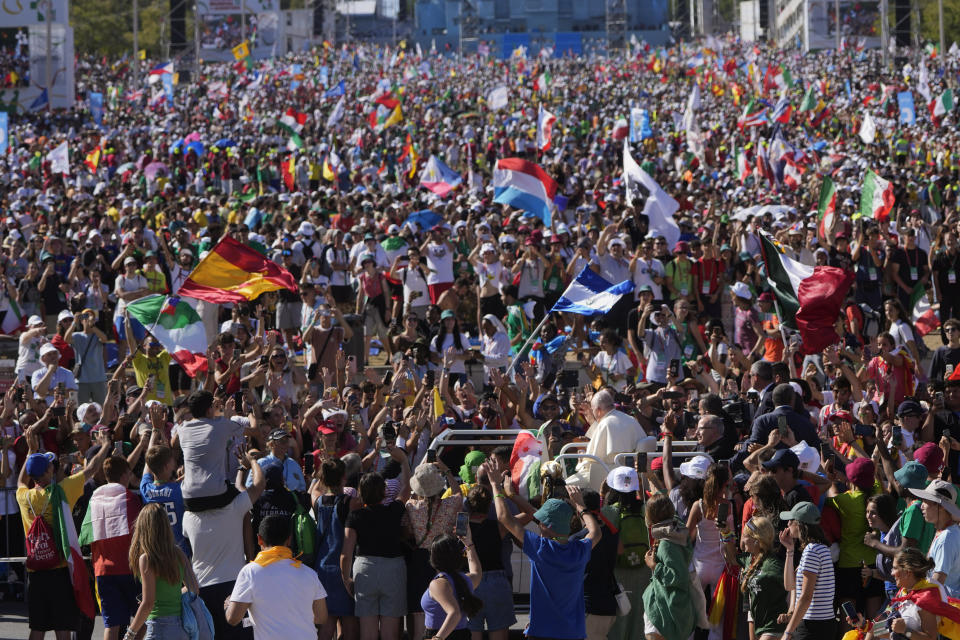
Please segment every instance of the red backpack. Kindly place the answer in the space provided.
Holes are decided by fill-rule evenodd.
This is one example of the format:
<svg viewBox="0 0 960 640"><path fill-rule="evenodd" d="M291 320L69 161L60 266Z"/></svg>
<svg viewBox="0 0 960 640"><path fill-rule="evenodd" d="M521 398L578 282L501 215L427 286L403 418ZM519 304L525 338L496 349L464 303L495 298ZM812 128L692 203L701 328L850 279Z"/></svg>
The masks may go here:
<svg viewBox="0 0 960 640"><path fill-rule="evenodd" d="M25 541L26 553L26 566L29 571L40 571L54 569L60 564L61 558L53 531L42 515L50 501L45 504L38 514L34 512L31 499L27 498L28 508L34 517L34 519L27 533Z"/></svg>

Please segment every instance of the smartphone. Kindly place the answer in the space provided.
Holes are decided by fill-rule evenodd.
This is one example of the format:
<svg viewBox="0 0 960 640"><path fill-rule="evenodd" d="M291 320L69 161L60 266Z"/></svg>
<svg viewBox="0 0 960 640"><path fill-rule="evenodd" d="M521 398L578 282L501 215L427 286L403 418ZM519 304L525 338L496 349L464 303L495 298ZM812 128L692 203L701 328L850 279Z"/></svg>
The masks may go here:
<svg viewBox="0 0 960 640"><path fill-rule="evenodd" d="M455 535L461 538L466 536L468 532L469 516L467 512L458 512L457 515L455 529Z"/></svg>
<svg viewBox="0 0 960 640"><path fill-rule="evenodd" d="M60 417L61 416L65 416L66 412L66 407L62 406L58 407L51 407L51 415Z"/></svg>
<svg viewBox="0 0 960 640"><path fill-rule="evenodd" d="M118 456L123 456L123 442L118 440L113 443L113 455Z"/></svg>
<svg viewBox="0 0 960 640"><path fill-rule="evenodd" d="M269 361L269 357L268 355L264 355L260 357L259 362L259 366L264 366L268 365Z"/></svg>
<svg viewBox="0 0 960 640"><path fill-rule="evenodd" d="M903 443L903 438L902 427L898 426L894 426L892 429L891 444L896 447L900 447Z"/></svg>
<svg viewBox="0 0 960 640"><path fill-rule="evenodd" d="M437 461L437 453L436 449L430 449L426 450L426 457L425 459L427 463L433 463Z"/></svg>
<svg viewBox="0 0 960 640"><path fill-rule="evenodd" d="M636 454L636 461L635 465L636 469L640 472L645 472L647 469L647 452L642 452L638 451Z"/></svg>
<svg viewBox="0 0 960 640"><path fill-rule="evenodd" d="M424 384L427 389L432 389L435 383L435 370L430 369L426 372L424 376Z"/></svg>
<svg viewBox="0 0 960 640"><path fill-rule="evenodd" d="M304 456L303 463L303 467L304 475L308 477L313 475L314 469L314 458L312 454L308 454Z"/></svg>
<svg viewBox="0 0 960 640"><path fill-rule="evenodd" d="M854 620L858 620L858 615L854 602L846 601L841 604L841 608L845 616L849 618Z"/></svg>
<svg viewBox="0 0 960 640"><path fill-rule="evenodd" d="M939 391L934 394L935 396L935 400L942 404L944 400L944 393L941 391Z"/></svg>
<svg viewBox="0 0 960 640"><path fill-rule="evenodd" d="M726 523L729 516L729 504L725 502L722 502L718 504L717 518L716 523L718 527L722 528L726 526Z"/></svg>
<svg viewBox="0 0 960 640"><path fill-rule="evenodd" d="M789 428L787 421L787 417L784 415L780 415L778 419L777 427L780 438L783 439L788 434Z"/></svg>
<svg viewBox="0 0 960 640"><path fill-rule="evenodd" d="M679 378L680 372L680 359L672 359L669 364L668 376L675 378Z"/></svg>
<svg viewBox="0 0 960 640"><path fill-rule="evenodd" d="M56 389L57 393L62 395L64 391L65 387L64 383L63 382L59 382L58 384L57 382Z"/></svg>
<svg viewBox="0 0 960 640"><path fill-rule="evenodd" d="M242 411L243 403L243 398L244 394L243 391L239 391L234 394L235 411L239 412Z"/></svg>
<svg viewBox="0 0 960 640"><path fill-rule="evenodd" d="M945 428L942 433L942 436L948 438L952 438L951 434L951 430L949 428Z"/></svg>

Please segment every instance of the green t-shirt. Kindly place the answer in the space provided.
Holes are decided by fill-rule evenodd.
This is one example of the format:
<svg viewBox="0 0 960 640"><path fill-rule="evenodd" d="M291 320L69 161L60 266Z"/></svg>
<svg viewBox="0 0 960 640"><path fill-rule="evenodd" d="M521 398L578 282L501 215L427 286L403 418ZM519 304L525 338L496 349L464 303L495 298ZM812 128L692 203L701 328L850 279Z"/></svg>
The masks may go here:
<svg viewBox="0 0 960 640"><path fill-rule="evenodd" d="M684 296L691 294L693 290L692 263L688 261L681 264L676 259L668 263L665 268L665 272L666 276L672 278L673 285L677 292L677 295Z"/></svg>
<svg viewBox="0 0 960 640"><path fill-rule="evenodd" d="M784 562L774 553L770 553L762 562L758 571L749 578L747 585L747 592L750 597L750 613L755 625L755 634L758 638L765 634L781 635L786 625L777 622L778 616L788 610L787 593L783 586L783 580ZM745 563L749 566L749 560Z"/></svg>
<svg viewBox="0 0 960 640"><path fill-rule="evenodd" d="M921 509L921 500L915 500L904 512L899 525L899 532L903 538L910 538L918 541L918 548L925 554L927 554L936 532L933 524L926 521L923 516Z"/></svg>
<svg viewBox="0 0 960 640"><path fill-rule="evenodd" d="M865 515L867 495L858 489L852 489L844 493L827 499L827 504L833 507L839 513L841 526L841 537L839 543L839 559L837 564L841 568L851 568L860 567L862 562L872 566L876 558L876 552L862 542L867 530L867 524Z"/></svg>

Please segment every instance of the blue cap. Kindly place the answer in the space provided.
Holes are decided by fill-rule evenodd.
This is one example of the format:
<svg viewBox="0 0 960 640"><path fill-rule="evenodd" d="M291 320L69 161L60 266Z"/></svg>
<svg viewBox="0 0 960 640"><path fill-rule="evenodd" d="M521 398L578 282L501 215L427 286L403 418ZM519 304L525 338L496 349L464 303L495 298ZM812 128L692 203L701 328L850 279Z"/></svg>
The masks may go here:
<svg viewBox="0 0 960 640"><path fill-rule="evenodd" d="M893 473L896 480L904 489L923 489L927 486L928 472L927 468L917 461L910 461Z"/></svg>
<svg viewBox="0 0 960 640"><path fill-rule="evenodd" d="M35 453L28 456L25 465L27 474L33 477L40 477L44 475L50 465L56 458L55 454L51 452L45 453Z"/></svg>
<svg viewBox="0 0 960 640"><path fill-rule="evenodd" d="M573 511L569 504L562 500L554 498L550 498L534 513L534 519L550 529L559 535L568 535L570 532L570 521L573 515Z"/></svg>

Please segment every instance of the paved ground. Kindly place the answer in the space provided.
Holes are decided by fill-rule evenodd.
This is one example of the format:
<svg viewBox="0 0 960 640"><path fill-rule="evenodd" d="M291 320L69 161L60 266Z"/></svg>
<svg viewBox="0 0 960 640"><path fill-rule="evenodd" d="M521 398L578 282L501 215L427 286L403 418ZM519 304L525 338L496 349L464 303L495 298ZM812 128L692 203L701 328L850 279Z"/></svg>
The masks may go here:
<svg viewBox="0 0 960 640"><path fill-rule="evenodd" d="M29 635L27 623L27 607L22 601L0 601L0 640L26 640ZM519 640L522 636L522 631L528 620L527 616L518 616L518 622L511 631L511 640ZM94 640L100 640L103 636L102 619L98 617L92 638ZM53 639L53 634L49 633L46 638Z"/></svg>

